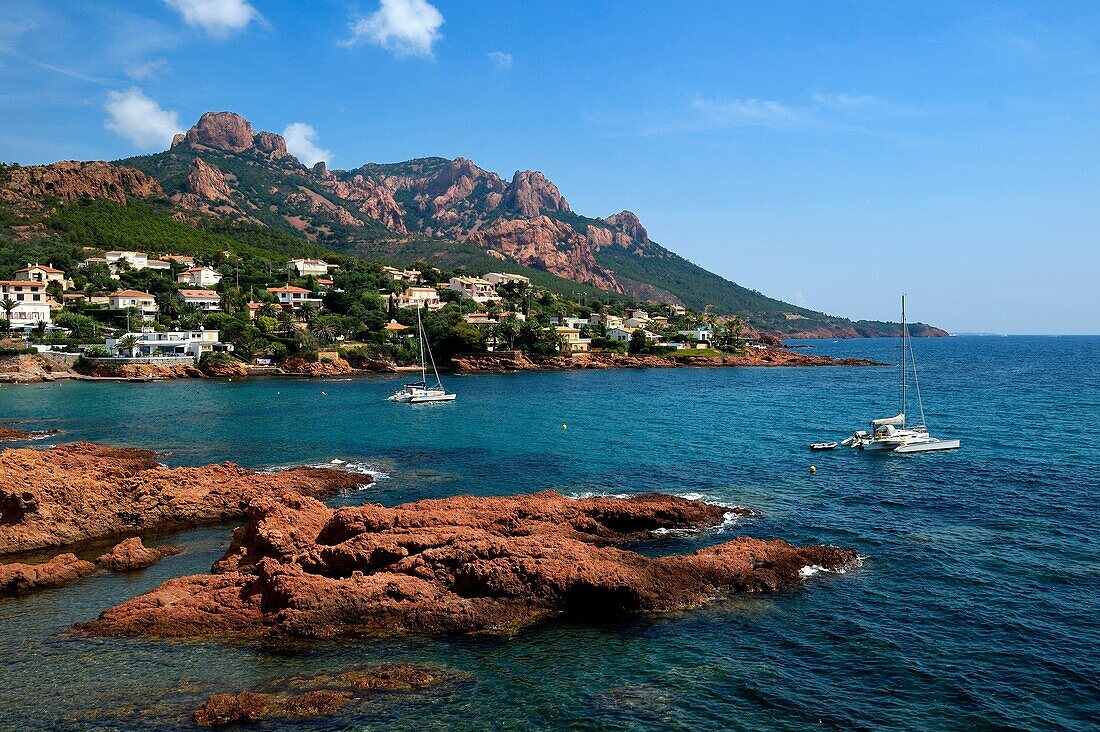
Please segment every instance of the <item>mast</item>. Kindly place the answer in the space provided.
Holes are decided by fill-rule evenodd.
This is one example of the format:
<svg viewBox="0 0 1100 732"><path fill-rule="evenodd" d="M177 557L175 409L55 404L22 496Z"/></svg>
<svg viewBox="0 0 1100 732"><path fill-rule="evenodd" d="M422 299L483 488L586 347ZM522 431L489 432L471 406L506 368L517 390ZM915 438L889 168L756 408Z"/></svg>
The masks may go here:
<svg viewBox="0 0 1100 732"><path fill-rule="evenodd" d="M418 324L418 335L421 365L422 369L422 383L426 384L425 342L425 336L421 316L421 307L419 304L417 308Z"/></svg>
<svg viewBox="0 0 1100 732"><path fill-rule="evenodd" d="M905 310L905 295L902 293L901 302L901 386L901 408L900 412L903 416L907 410L906 374L907 370L905 347L906 337ZM903 421L902 427L906 426Z"/></svg>

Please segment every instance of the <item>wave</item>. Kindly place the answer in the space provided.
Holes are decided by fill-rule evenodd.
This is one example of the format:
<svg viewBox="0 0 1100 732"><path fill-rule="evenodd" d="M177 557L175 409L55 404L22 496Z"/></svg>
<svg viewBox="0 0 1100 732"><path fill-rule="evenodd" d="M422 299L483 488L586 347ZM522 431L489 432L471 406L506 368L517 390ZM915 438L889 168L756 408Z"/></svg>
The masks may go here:
<svg viewBox="0 0 1100 732"><path fill-rule="evenodd" d="M326 463L305 464L304 467L333 469L358 474L369 475L376 481L386 480L393 477L378 465L369 461L349 460L335 458ZM268 467L256 471L263 473L272 473L304 466L297 463Z"/></svg>

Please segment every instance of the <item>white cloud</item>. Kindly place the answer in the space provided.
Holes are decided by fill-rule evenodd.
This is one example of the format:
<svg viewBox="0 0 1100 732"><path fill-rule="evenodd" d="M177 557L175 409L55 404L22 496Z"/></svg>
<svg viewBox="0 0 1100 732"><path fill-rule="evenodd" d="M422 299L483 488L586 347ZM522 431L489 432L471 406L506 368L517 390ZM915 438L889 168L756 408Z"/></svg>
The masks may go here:
<svg viewBox="0 0 1100 732"><path fill-rule="evenodd" d="M285 140L288 151L296 157L305 165L312 166L321 161L332 162L332 152L317 145L317 132L311 125L300 122L295 122L287 126L282 134Z"/></svg>
<svg viewBox="0 0 1100 732"><path fill-rule="evenodd" d="M167 149L174 135L182 131L177 112L163 109L138 88L132 88L124 92L114 91L110 92L105 108L108 114L105 126L142 149L149 150Z"/></svg>
<svg viewBox="0 0 1100 732"><path fill-rule="evenodd" d="M708 127L723 128L753 126L773 128L793 126L807 122L807 116L803 111L776 101L752 99L736 99L725 101L717 101L697 98L692 101L692 107L698 114L702 122Z"/></svg>
<svg viewBox="0 0 1100 732"><path fill-rule="evenodd" d="M369 16L357 18L350 26L352 37L342 43L346 46L353 46L367 42L395 52L399 55L413 55L431 57L433 44L443 37L439 30L444 22L443 16L437 8L425 0L381 0L379 9Z"/></svg>
<svg viewBox="0 0 1100 732"><path fill-rule="evenodd" d="M493 64L496 71L506 71L511 69L513 64L513 56L509 53L498 51L493 51L488 54L488 57Z"/></svg>
<svg viewBox="0 0 1100 732"><path fill-rule="evenodd" d="M876 102L876 98L870 95L856 95L832 93L815 93L812 98L815 103L819 105L845 110L851 110L870 105Z"/></svg>
<svg viewBox="0 0 1100 732"><path fill-rule="evenodd" d="M179 13L188 25L199 28L209 36L217 38L223 38L243 29L254 20L261 20L261 16L257 9L246 0L163 0L168 6Z"/></svg>
<svg viewBox="0 0 1100 732"><path fill-rule="evenodd" d="M135 62L126 66L124 70L127 76L136 80L143 80L170 71L170 64L164 59L159 59L155 60Z"/></svg>

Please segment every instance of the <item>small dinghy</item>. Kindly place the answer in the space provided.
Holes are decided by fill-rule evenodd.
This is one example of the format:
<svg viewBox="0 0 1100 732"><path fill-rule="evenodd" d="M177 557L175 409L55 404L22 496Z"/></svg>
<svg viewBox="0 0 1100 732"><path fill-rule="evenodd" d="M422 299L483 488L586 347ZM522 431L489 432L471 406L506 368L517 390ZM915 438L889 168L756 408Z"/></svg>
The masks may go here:
<svg viewBox="0 0 1100 732"><path fill-rule="evenodd" d="M815 451L830 450L835 449L838 445L838 443L834 441L827 442L821 442L811 443L810 449Z"/></svg>

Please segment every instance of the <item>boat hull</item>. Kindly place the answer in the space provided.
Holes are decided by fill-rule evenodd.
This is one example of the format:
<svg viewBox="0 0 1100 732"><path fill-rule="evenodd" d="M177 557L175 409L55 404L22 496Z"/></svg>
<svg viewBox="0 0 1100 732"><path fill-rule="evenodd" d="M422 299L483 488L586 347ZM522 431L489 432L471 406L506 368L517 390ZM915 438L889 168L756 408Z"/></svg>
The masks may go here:
<svg viewBox="0 0 1100 732"><path fill-rule="evenodd" d="M940 440L902 445L896 448L893 452L905 454L932 451L960 449L961 445L961 441L956 438L951 440Z"/></svg>
<svg viewBox="0 0 1100 732"><path fill-rule="evenodd" d="M453 393L447 393L449 394L432 395L418 396L410 398L408 402L413 404L454 401L457 395Z"/></svg>

